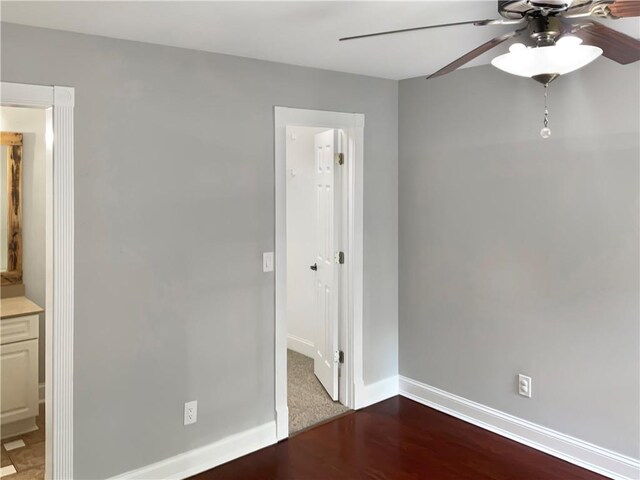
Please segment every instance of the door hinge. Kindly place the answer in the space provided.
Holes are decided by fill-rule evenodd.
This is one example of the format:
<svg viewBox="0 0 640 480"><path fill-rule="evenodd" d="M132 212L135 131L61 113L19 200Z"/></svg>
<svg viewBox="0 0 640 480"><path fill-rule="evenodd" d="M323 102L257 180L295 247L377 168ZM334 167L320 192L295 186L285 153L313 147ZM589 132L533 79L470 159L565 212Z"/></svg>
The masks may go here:
<svg viewBox="0 0 640 480"><path fill-rule="evenodd" d="M344 252L340 251L337 255L337 263L342 264L346 263L345 262L345 256Z"/></svg>
<svg viewBox="0 0 640 480"><path fill-rule="evenodd" d="M342 351L338 351L334 352L334 362L337 363L343 364L344 362L344 352Z"/></svg>
<svg viewBox="0 0 640 480"><path fill-rule="evenodd" d="M344 163L344 154L342 153L336 153L335 156L335 160L338 165L343 165Z"/></svg>

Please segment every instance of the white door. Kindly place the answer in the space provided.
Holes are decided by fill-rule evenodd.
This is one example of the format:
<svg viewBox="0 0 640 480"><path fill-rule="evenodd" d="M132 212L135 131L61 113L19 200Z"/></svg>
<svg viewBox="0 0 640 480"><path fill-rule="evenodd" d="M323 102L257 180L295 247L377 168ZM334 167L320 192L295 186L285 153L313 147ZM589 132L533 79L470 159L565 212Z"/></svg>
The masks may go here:
<svg viewBox="0 0 640 480"><path fill-rule="evenodd" d="M338 130L329 130L315 136L315 153L317 210L316 273L316 305L317 323L316 346L314 358L314 373L334 401L338 399L338 318L339 266L336 259L337 255L339 225L339 198L339 188L334 188L340 184L336 179L338 171L336 167L335 155L338 147Z"/></svg>

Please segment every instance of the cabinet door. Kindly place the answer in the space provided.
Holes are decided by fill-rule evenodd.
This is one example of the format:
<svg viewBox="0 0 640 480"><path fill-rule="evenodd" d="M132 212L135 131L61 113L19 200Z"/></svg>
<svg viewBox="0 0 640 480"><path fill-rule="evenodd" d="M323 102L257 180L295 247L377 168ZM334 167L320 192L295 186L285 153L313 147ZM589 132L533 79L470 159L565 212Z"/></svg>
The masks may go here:
<svg viewBox="0 0 640 480"><path fill-rule="evenodd" d="M0 405L0 424L3 425L38 415L38 340L29 340L0 346L0 374L1 382Z"/></svg>

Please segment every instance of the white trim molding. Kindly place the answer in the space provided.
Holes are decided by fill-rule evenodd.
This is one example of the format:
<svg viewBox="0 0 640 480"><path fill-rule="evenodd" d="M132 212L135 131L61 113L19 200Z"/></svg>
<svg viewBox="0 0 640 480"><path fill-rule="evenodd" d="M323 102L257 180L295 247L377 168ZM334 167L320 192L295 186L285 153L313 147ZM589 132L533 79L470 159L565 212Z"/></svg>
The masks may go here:
<svg viewBox="0 0 640 480"><path fill-rule="evenodd" d="M303 338L291 334L287 334L287 348L299 353L308 357L313 358L315 346L313 342Z"/></svg>
<svg viewBox="0 0 640 480"><path fill-rule="evenodd" d="M43 108L51 108L54 104L54 87L46 86L25 84L2 82L0 88L1 102L3 106L9 106Z"/></svg>
<svg viewBox="0 0 640 480"><path fill-rule="evenodd" d="M53 204L51 240L53 244L52 268L53 272L52 291L53 306L51 327L53 343L52 352L52 372L53 400L49 411L53 411L52 467L51 478L58 480L71 480L73 476L73 372L74 346L74 162L73 147L74 143L73 128L74 88L54 86L53 122L53 180L52 184Z"/></svg>
<svg viewBox="0 0 640 480"><path fill-rule="evenodd" d="M210 444L128 472L113 477L109 480L154 480L158 479L169 480L177 480L187 478L263 448L276 443L276 425L273 421L257 427L229 436Z"/></svg>
<svg viewBox="0 0 640 480"><path fill-rule="evenodd" d="M358 391L360 393L356 398L356 409L361 409L398 395L399 393L399 379L397 375L366 385L362 384Z"/></svg>
<svg viewBox="0 0 640 480"><path fill-rule="evenodd" d="M405 397L495 433L597 473L618 480L637 480L640 476L640 461L522 419L400 375L399 384L400 394Z"/></svg>
<svg viewBox="0 0 640 480"><path fill-rule="evenodd" d="M73 335L74 313L74 157L73 150L74 140L73 129L74 89L69 87L32 85L1 82L0 87L0 101L2 105L18 106L45 109L47 118L46 213L46 289L45 334L46 341L45 364L47 381L45 387L46 416L45 479L71 480L73 476L73 366L74 350Z"/></svg>
<svg viewBox="0 0 640 480"><path fill-rule="evenodd" d="M274 110L275 182L275 390L277 440L288 438L287 375L287 344L286 293L287 289L286 260L286 126L324 127L343 130L347 137L347 215L345 278L344 287L341 292L346 298L340 313L346 325L346 345L340 345L345 352L345 402L347 407L356 409L356 399L363 394L358 391L363 385L363 222L364 202L363 177L364 147L364 114L312 110L276 106Z"/></svg>

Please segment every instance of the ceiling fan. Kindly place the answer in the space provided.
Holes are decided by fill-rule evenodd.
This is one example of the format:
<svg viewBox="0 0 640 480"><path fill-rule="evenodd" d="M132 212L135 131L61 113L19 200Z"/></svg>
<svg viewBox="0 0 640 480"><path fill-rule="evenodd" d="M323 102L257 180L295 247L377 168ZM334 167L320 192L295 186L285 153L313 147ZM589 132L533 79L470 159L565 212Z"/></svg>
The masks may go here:
<svg viewBox="0 0 640 480"><path fill-rule="evenodd" d="M523 35L525 43L513 43L508 53L494 58L491 63L496 67L508 73L531 78L543 84L545 88L544 126L540 133L544 139L552 135L548 125L547 91L549 83L559 76L581 68L602 55L620 64L628 64L640 60L640 41L597 22L593 18L604 18L615 19L640 16L640 0L498 0L498 12L502 18L455 22L446 24L423 26L344 37L338 40L343 41L429 29L463 25L487 26L496 25L515 25L516 29L492 39L455 60L427 77L429 79L450 73L484 53L506 41Z"/></svg>
<svg viewBox="0 0 640 480"><path fill-rule="evenodd" d="M535 47L553 46L563 36L573 35L586 43L600 48L604 56L621 64L627 64L640 60L640 41L597 22L594 18L606 18L615 19L640 16L640 0L498 0L498 12L504 18L456 22L444 24L423 26L344 37L338 40L345 41L436 28L463 25L488 26L493 25L516 25L518 29L498 36L481 45L426 78L434 78L451 72L484 53L508 40L527 33L529 45ZM561 72L544 72L548 75L556 75L552 78L534 78L542 83L550 82Z"/></svg>

